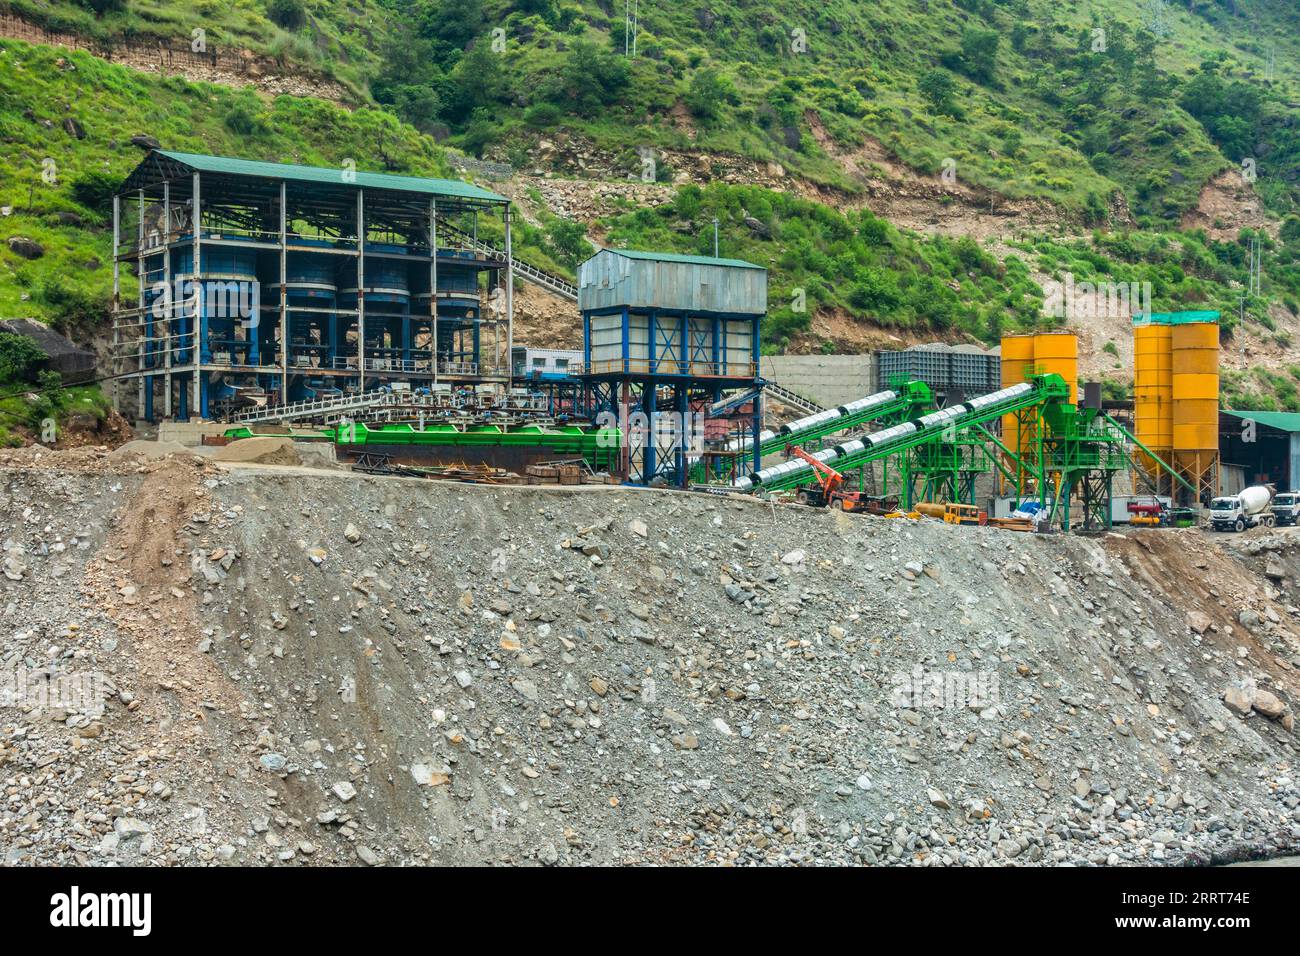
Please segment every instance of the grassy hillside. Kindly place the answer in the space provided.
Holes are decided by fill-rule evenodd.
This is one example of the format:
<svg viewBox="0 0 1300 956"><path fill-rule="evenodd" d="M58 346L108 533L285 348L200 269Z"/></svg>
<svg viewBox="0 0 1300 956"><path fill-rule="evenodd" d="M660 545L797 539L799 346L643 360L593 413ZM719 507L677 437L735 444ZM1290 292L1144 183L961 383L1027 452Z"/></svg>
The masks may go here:
<svg viewBox="0 0 1300 956"><path fill-rule="evenodd" d="M382 63L375 51L383 45L390 19L382 5L328 0L196 0L190 3L173 0L0 0L0 13L8 12L55 31L74 33L108 43L125 38L155 41L177 47L189 47L200 29L207 47L215 49L241 48L280 60L299 69L335 77L364 97L369 81Z"/></svg>
<svg viewBox="0 0 1300 956"><path fill-rule="evenodd" d="M0 217L0 316L37 316L71 330L103 321L111 289L111 194L145 154L129 142L133 134L151 134L171 149L328 166L353 157L359 168L415 175L449 176L444 151L430 139L384 110L369 108L348 111L321 101L284 96L266 102L251 92L139 73L83 54L23 43L0 41L0 144L0 206L10 211ZM518 241L521 255L560 271L546 247L547 235L525 228ZM32 238L45 252L31 261L8 248L9 237ZM484 235L493 236L493 223L483 222ZM124 288L129 296L131 277L124 276Z"/></svg>
<svg viewBox="0 0 1300 956"><path fill-rule="evenodd" d="M839 144L849 148L872 136L918 170L935 173L951 158L961 179L1014 196L1040 196L1104 224L1108 197L1119 190L1144 226L1176 222L1212 174L1248 158L1256 159L1261 194L1280 213L1296 208L1300 148L1293 133L1300 88L1300 11L1291 0L880 0L724 0L642 3L636 58L626 57L623 4L614 0L270 0L0 0L0 6L46 24L108 39L138 34L185 42L200 27L212 46L244 48L278 57L286 64L335 76L428 133L452 136L456 145L521 161L536 138L561 129L586 135L636 168L635 147L657 145L723 151L776 162L816 182L857 188L812 137L807 115L813 111Z"/></svg>
<svg viewBox="0 0 1300 956"><path fill-rule="evenodd" d="M1280 240L1265 240L1265 293L1247 306L1267 334L1270 308L1300 309L1300 66L1300 10L1289 0L1095 0L1081 4L1051 0L722 0L642 3L636 58L624 56L623 3L612 0L326 0L0 0L0 10L104 40L143 36L181 42L201 27L210 45L278 57L285 67L337 77L357 92L358 109L141 74L83 55L7 41L0 47L0 229L0 314L34 315L83 332L102 321L111 280L107 198L142 154L129 137L147 132L173 148L327 165L353 157L362 168L447 176L445 145L523 165L540 138L577 137L639 174L638 147L658 146L777 162L802 179L854 194L864 187L832 154L875 141L919 172L936 174L951 159L959 179L1008 196L1050 199L1093 234L1070 240L1045 236L1001 246L914 234L865 212L850 212L754 186L689 185L658 210L630 208L600 224L610 243L708 253L710 218L721 220L722 251L770 266L773 308L765 338L773 349L808 331L818 310L887 328L995 338L1001 330L1043 324L1037 274L1152 283L1156 309L1215 308L1235 317L1245 277L1247 235L1221 243L1177 225L1211 176L1250 160L1262 201L1285 221ZM520 256L569 275L587 250L580 226L541 212L542 228L520 227ZM1255 375L1224 386L1292 401L1294 391ZM25 259L5 243L18 235L39 243L45 255ZM1118 232L1111 211L1127 206L1140 228Z"/></svg>
<svg viewBox="0 0 1300 956"><path fill-rule="evenodd" d="M970 238L925 237L897 228L866 211L846 215L824 205L766 189L717 185L681 188L672 204L624 213L604 222L612 245L711 254L710 219L720 219L721 254L768 265L770 314L765 334L769 348L779 349L788 336L809 329L811 316L820 309L837 310L886 328L942 333L957 331L994 343L1002 333L1052 325L1053 320L1042 315L1043 293L1030 271L1060 280L1068 273L1078 282L1151 283L1153 310L1212 309L1222 311L1224 333L1230 340L1235 330L1241 291L1247 284L1247 232L1236 242L1213 241L1202 232L1100 232L1070 241L1047 237L1011 242L1013 254L1000 256ZM1247 302L1253 316L1265 317L1270 302L1282 302L1292 315L1300 314L1300 221L1290 221L1279 241L1263 238L1266 274L1263 295Z"/></svg>
<svg viewBox="0 0 1300 956"><path fill-rule="evenodd" d="M417 124L448 128L461 146L518 157L537 136L555 129L578 131L631 157L634 146L660 145L731 152L777 162L814 181L855 188L811 135L807 114L813 110L839 145L849 148L872 136L916 169L937 174L946 158L955 160L960 178L1011 195L1042 196L1104 222L1106 198L1122 190L1138 218L1151 226L1177 220L1212 174L1249 156L1257 159L1266 197L1281 212L1294 207L1296 183L1284 177L1300 163L1292 130L1300 15L1288 0L1256 0L1235 17L1202 2L1165 7L1157 20L1131 1L1064 4L1047 0L888 0L870 4L831 0L643 4L637 58L625 58L622 4L459 0L454 22L426 14L440 5L433 1L404 6L414 12L387 51L390 66L371 85L375 95ZM489 40L500 29L495 55Z"/></svg>

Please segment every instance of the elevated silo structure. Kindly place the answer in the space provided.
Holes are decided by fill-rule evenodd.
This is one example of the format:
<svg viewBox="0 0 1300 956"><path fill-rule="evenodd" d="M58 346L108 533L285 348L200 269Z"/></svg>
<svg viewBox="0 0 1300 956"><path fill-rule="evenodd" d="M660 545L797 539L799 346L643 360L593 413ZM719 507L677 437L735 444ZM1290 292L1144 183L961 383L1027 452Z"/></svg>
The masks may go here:
<svg viewBox="0 0 1300 956"><path fill-rule="evenodd" d="M1171 462L1173 445L1173 403L1172 326L1169 313L1143 313L1134 316L1134 422L1136 439L1164 462ZM1160 464L1144 453L1139 452L1139 462L1151 478L1159 483Z"/></svg>
<svg viewBox="0 0 1300 956"><path fill-rule="evenodd" d="M626 433L620 470L626 480L640 484L665 483L686 486L691 471L706 455L697 419L729 393L745 407L752 460L741 471L757 470L761 428L760 323L767 310L767 269L741 260L605 248L580 265L578 297L584 332L584 362L581 375L593 414L615 414ZM664 433L670 423L680 428L682 441Z"/></svg>
<svg viewBox="0 0 1300 956"><path fill-rule="evenodd" d="M410 264L406 247L392 243L366 242L364 266L364 344L363 353L366 370L379 372L410 371L411 331L411 297L408 272ZM347 277L340 284L338 298L341 311L349 312L358 310L358 285L349 265L344 266L342 274Z"/></svg>
<svg viewBox="0 0 1300 956"><path fill-rule="evenodd" d="M493 268L501 265L487 260L473 250L439 247L437 267L438 317L435 349L433 345L431 294L429 290L432 277L428 269L418 266L413 268L411 286L413 297L412 318L422 343L417 354L424 358L424 343L428 343L431 356L436 355L440 373L451 377L476 374L482 352L484 323L480 274L489 273L488 288L494 286Z"/></svg>
<svg viewBox="0 0 1300 956"><path fill-rule="evenodd" d="M147 420L222 417L249 401L275 403L402 382L417 386L437 381L437 373L426 360L418 369L412 359L411 272L434 269L433 244L440 260L447 242L433 242L440 229L464 222L478 269L508 273L515 267L508 199L465 182L325 167L311 167L155 149L131 173L113 199L113 369L115 406ZM476 240L480 213L499 213L505 237L504 250ZM508 387L509 371L497 361L492 371L461 377L465 384ZM509 345L513 315L512 288L507 282L503 311L491 321ZM202 285L197 305L185 294L164 301L165 281L182 293L193 280ZM124 269L140 280L141 290L133 295L124 286ZM365 326L364 347L356 333Z"/></svg>
<svg viewBox="0 0 1300 956"><path fill-rule="evenodd" d="M288 364L291 369L309 367L331 368L333 356L337 353L337 258L324 250L331 245L327 240L302 239L297 240L297 245L320 245L322 252L298 250L287 253L285 291L288 316L289 353ZM279 307L280 283L273 280L265 285L267 305L274 308Z"/></svg>
<svg viewBox="0 0 1300 956"><path fill-rule="evenodd" d="M1198 489L1197 499L1205 503L1216 494L1218 479L1219 354L1219 312L1196 311L1171 314L1172 413L1173 463L1187 481Z"/></svg>
<svg viewBox="0 0 1300 956"><path fill-rule="evenodd" d="M1037 333L1033 335L1033 364L1038 374L1054 373L1060 375L1066 382L1070 389L1069 404L1078 406L1078 341L1076 333L1053 331Z"/></svg>
<svg viewBox="0 0 1300 956"><path fill-rule="evenodd" d="M1023 383L1033 371L1034 359L1034 337L1030 334L1008 334L1001 337L1001 387L1006 388ZM1003 442L1009 450L1019 455L1028 436L1022 436L1018 414L1009 414L1002 417L1002 436Z"/></svg>

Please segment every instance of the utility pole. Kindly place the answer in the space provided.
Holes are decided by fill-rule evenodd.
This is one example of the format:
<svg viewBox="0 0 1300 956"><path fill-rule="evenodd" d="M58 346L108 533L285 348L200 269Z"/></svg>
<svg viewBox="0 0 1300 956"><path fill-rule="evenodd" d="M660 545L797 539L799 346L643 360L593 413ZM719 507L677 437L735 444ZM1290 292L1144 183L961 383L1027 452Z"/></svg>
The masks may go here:
<svg viewBox="0 0 1300 956"><path fill-rule="evenodd" d="M712 221L714 240L714 257L715 259L719 258L719 221L717 217L713 217Z"/></svg>
<svg viewBox="0 0 1300 956"><path fill-rule="evenodd" d="M1248 293L1253 296L1258 296L1262 294L1262 243L1259 235L1256 231L1251 237Z"/></svg>
<svg viewBox="0 0 1300 956"><path fill-rule="evenodd" d="M637 36L639 29L639 0L625 0L625 57L635 58L637 54Z"/></svg>
<svg viewBox="0 0 1300 956"><path fill-rule="evenodd" d="M1240 353L1244 356L1246 348L1245 333L1246 311L1245 313L1246 295L1242 294L1239 299L1239 323L1237 333L1240 344Z"/></svg>

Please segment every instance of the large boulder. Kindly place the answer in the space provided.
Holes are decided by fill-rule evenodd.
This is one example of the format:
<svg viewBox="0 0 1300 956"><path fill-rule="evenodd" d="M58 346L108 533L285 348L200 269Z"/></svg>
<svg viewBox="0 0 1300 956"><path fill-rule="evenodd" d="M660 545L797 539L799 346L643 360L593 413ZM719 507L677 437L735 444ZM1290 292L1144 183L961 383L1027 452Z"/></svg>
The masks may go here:
<svg viewBox="0 0 1300 956"><path fill-rule="evenodd" d="M1287 711L1285 703L1277 696L1269 691L1261 689L1256 691L1252 704L1255 711L1268 718L1273 719L1281 718Z"/></svg>
<svg viewBox="0 0 1300 956"><path fill-rule="evenodd" d="M13 236L8 239L8 245L11 251L26 259L33 260L41 258L45 253L45 249L41 244L30 238L21 236Z"/></svg>

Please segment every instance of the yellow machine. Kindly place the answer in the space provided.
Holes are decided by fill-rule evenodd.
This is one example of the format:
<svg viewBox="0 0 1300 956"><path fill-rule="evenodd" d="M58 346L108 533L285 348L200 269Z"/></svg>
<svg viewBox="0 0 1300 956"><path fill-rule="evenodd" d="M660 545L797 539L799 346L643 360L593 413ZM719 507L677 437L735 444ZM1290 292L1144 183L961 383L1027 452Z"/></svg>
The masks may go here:
<svg viewBox="0 0 1300 956"><path fill-rule="evenodd" d="M938 519L950 524L963 525L977 525L981 523L979 509L973 505L957 503L940 503L922 502L915 505L916 511L927 517Z"/></svg>

